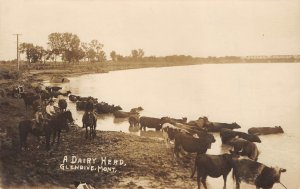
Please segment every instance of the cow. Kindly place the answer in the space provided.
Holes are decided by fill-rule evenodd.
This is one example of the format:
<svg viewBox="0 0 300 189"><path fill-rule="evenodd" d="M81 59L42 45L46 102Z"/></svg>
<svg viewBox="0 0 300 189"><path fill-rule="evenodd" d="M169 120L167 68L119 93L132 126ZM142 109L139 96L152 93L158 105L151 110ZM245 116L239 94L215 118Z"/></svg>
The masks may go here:
<svg viewBox="0 0 300 189"><path fill-rule="evenodd" d="M246 156L255 161L257 161L259 153L258 149L255 143L248 141L244 139L238 138L233 138L227 143L233 147L233 151L234 153L242 156Z"/></svg>
<svg viewBox="0 0 300 189"><path fill-rule="evenodd" d="M233 130L234 129L238 129L242 127L235 122L230 124L228 123L210 122L212 123L205 126L205 129L206 127L208 131L211 132L220 132L222 128L223 130L224 128Z"/></svg>
<svg viewBox="0 0 300 189"><path fill-rule="evenodd" d="M133 114L132 116L131 114L128 120L130 125L130 127L134 127L139 126L140 118L139 119L139 114Z"/></svg>
<svg viewBox="0 0 300 189"><path fill-rule="evenodd" d="M69 100L73 102L76 102L78 100L79 96L73 95L69 95Z"/></svg>
<svg viewBox="0 0 300 189"><path fill-rule="evenodd" d="M85 109L87 102L88 101L77 101L76 104L76 109L79 110L85 110Z"/></svg>
<svg viewBox="0 0 300 189"><path fill-rule="evenodd" d="M142 116L141 118L140 116L140 129L142 129L142 127L145 131L146 129L146 127L151 128L155 128L157 131L161 129L164 122L165 124L165 121L163 119L151 117Z"/></svg>
<svg viewBox="0 0 300 189"><path fill-rule="evenodd" d="M181 119L172 118L168 117L162 117L161 119L168 123L173 124L173 125L177 123L186 124L187 122L187 118L186 117L182 117Z"/></svg>
<svg viewBox="0 0 300 189"><path fill-rule="evenodd" d="M217 178L221 176L223 176L224 184L223 188L225 189L226 187L227 176L233 167L233 158L237 158L238 156L233 155L235 154L230 154L226 153L226 154L217 155L199 154L196 156L194 169L191 176L192 179L197 169L197 179L198 189L200 189L200 179L205 189L207 189L206 182L207 175L208 176L215 178Z"/></svg>
<svg viewBox="0 0 300 189"><path fill-rule="evenodd" d="M130 111L130 113L140 113L138 112L145 110L140 106L136 108L132 108Z"/></svg>
<svg viewBox="0 0 300 189"><path fill-rule="evenodd" d="M208 121L208 118L204 116L205 117L199 117L198 120L190 121L187 123L189 125L202 128L211 126L212 123Z"/></svg>
<svg viewBox="0 0 300 189"><path fill-rule="evenodd" d="M284 132L281 126L277 126L273 127L253 127L249 129L248 128L248 132L249 134L258 135L264 135L273 134L284 133Z"/></svg>
<svg viewBox="0 0 300 189"><path fill-rule="evenodd" d="M67 107L67 103L65 99L61 99L58 101L58 105L59 107L61 112L65 112Z"/></svg>
<svg viewBox="0 0 300 189"><path fill-rule="evenodd" d="M109 104L105 102L100 102L102 103L96 103L95 106L95 111L99 114L112 113L119 110L123 110L122 109L120 106L110 105Z"/></svg>
<svg viewBox="0 0 300 189"><path fill-rule="evenodd" d="M261 163L257 162L247 159L234 159L233 162L233 178L235 179L236 183L236 188L239 189L241 181L251 184L255 185L257 189L261 188L266 189L272 188L275 183L280 183L280 177L282 172L286 172L286 169L269 167Z"/></svg>
<svg viewBox="0 0 300 189"><path fill-rule="evenodd" d="M174 155L178 157L178 153L181 146L183 149L183 150L189 153L194 153L201 154L206 153L206 152L210 147L211 149L211 144L215 142L215 138L211 134L207 133L209 135L205 136L204 135L198 138L196 138L190 135L179 132L177 132L174 137L175 140Z"/></svg>
<svg viewBox="0 0 300 189"><path fill-rule="evenodd" d="M261 142L260 138L256 135L248 134L243 132L235 131L228 129L221 129L220 134L221 139L223 144L227 144L228 140L229 141L233 138L237 137L242 138L251 142L254 142L261 143Z"/></svg>
<svg viewBox="0 0 300 189"><path fill-rule="evenodd" d="M208 133L207 131L195 126L192 126L184 124L180 124L174 123L176 124L172 124L168 122L163 124L162 130L167 133L168 137L168 140L174 140L175 135L179 132L192 136L196 138L205 137L209 137L213 138L213 135Z"/></svg>

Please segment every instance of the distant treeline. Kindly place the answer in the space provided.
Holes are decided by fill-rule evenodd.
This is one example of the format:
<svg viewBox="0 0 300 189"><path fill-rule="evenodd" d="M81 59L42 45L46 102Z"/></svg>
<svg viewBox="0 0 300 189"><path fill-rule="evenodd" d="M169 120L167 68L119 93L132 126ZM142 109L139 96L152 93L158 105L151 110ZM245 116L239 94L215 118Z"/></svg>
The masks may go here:
<svg viewBox="0 0 300 189"><path fill-rule="evenodd" d="M87 43L81 41L79 37L75 34L69 33L52 33L48 35L47 48L29 43L21 43L19 50L20 54L24 54L26 58L26 62L29 63L64 62L72 63L85 62L107 62L107 58L106 54L103 50L104 45L97 40L93 40ZM108 62L179 62L204 63L232 63L255 62L300 62L300 56L288 55L264 56L251 56L243 57L235 56L213 57L195 57L184 55L176 55L160 57L154 56L145 56L144 50L140 48L141 49L133 49L130 55L125 56L120 54L115 51L111 51L109 55L112 60ZM0 61L2 63L6 63L15 62L16 60L11 61Z"/></svg>

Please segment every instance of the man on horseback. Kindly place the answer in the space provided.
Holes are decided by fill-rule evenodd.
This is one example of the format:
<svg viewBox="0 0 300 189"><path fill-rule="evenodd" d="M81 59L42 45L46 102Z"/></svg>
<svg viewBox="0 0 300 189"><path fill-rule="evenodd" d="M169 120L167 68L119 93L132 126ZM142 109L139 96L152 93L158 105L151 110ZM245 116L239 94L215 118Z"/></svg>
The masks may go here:
<svg viewBox="0 0 300 189"><path fill-rule="evenodd" d="M55 108L54 105L54 101L52 98L49 102L49 103L46 107L46 116L48 120L51 120L56 114Z"/></svg>
<svg viewBox="0 0 300 189"><path fill-rule="evenodd" d="M34 127L41 131L43 130L44 122L45 118L44 120L44 117L41 106L38 106L34 116L35 116L34 119Z"/></svg>

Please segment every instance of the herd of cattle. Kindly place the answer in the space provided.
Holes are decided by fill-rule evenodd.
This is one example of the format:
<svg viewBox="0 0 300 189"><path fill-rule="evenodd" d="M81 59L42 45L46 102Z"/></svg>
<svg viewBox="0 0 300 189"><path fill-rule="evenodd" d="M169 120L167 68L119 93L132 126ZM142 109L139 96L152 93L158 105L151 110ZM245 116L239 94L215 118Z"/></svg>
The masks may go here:
<svg viewBox="0 0 300 189"><path fill-rule="evenodd" d="M167 117L158 118L143 116L140 117L139 111L144 110L140 107L132 109L130 112L121 111L120 107L117 108L106 103L98 103L96 98L91 97L83 98L78 96L70 95L69 97L70 101L76 102L77 110L88 110L91 106L89 102L93 102L94 111L98 113L112 113L117 118L128 118L130 128L137 127L141 129L152 128L158 131L162 131L167 138L167 141L174 141L174 154L176 157L180 156L179 152L184 151L190 153L197 153L194 170L192 176L197 170L197 180L198 188L200 188L200 180L206 189L206 176L215 177L223 176L224 182L224 187L226 187L227 174L233 169L233 176L236 181L236 187L240 188L241 181L254 184L258 188L271 188L276 182L280 183L280 173L286 171L285 169L269 167L261 163L257 162L259 153L256 143L262 143L258 135L283 133L283 129L279 126L273 127L262 127L250 128L247 133L234 130L242 127L235 123L221 123L208 121L207 117L201 117L197 120L187 122L187 118L178 119ZM223 144L232 146L232 150L225 154L217 155L212 155L206 154L207 151L216 140L211 132L219 132ZM247 158L239 158L244 155ZM104 106L107 109L103 110Z"/></svg>
<svg viewBox="0 0 300 189"><path fill-rule="evenodd" d="M187 118L178 119L167 117L158 118L142 116L138 113L144 109L140 107L134 108L129 112L122 111L121 107L102 102L98 103L97 98L89 97L83 97L72 95L70 91L63 93L59 92L60 87L46 87L46 90L37 91L39 95L28 93L22 94L26 107L30 105L34 106L34 102L38 99L46 100L59 95L68 96L70 101L76 103L76 110L94 111L98 114L112 113L117 118L128 118L130 128L136 127L141 129L152 128L158 131L162 131L167 138L167 141L174 141L174 156L179 157L182 151L189 153L197 153L194 170L192 176L197 170L197 179L198 189L201 186L200 181L206 189L206 180L207 176L216 178L222 176L224 180L224 189L226 185L227 176L232 169L233 177L236 182L236 187L240 188L241 181L254 184L258 188L272 188L275 183L280 183L280 174L286 169L269 167L261 163L257 162L259 153L256 143L261 143L259 135L283 133L283 129L279 126L273 127L262 127L250 128L247 133L234 130L242 127L235 123L227 123L211 122L205 117L201 117L197 120L187 122ZM206 154L207 151L216 140L211 132L219 132L222 144L232 146L232 150L225 154L215 155ZM66 109L67 105L65 99L61 99L58 103L59 107ZM244 156L244 158L239 157Z"/></svg>
<svg viewBox="0 0 300 189"><path fill-rule="evenodd" d="M154 118L141 116L139 120L140 127L143 128L149 127L158 130L162 130L167 136L167 140L174 140L174 155L178 157L180 151L191 153L197 153L195 161L195 166L192 177L197 169L197 180L198 188L200 188L200 180L206 189L206 180L207 176L216 178L217 177L223 176L225 189L227 176L232 169L233 171L233 176L236 181L236 188L240 188L241 181L254 184L258 188L271 188L276 182L280 183L280 173L286 171L285 169L269 167L258 162L259 151L255 143L262 143L258 135L283 133L283 129L279 126L273 127L262 127L250 128L247 133L233 130L241 128L237 123L225 123L211 122L205 117L201 117L197 120L188 122L186 118L179 119L169 118L170 117ZM207 151L216 140L210 132L219 132L222 144L232 146L232 149L227 154L215 155L206 154ZM239 156L246 156L242 158Z"/></svg>

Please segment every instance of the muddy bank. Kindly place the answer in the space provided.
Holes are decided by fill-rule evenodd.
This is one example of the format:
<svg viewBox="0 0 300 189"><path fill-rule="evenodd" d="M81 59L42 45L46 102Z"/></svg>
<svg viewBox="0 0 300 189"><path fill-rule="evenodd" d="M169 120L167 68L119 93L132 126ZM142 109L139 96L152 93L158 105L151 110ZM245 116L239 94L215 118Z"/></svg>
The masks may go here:
<svg viewBox="0 0 300 189"><path fill-rule="evenodd" d="M172 150L166 146L165 141L130 135L120 132L105 132L97 131L97 137L93 140L85 140L85 130L74 125L69 133L62 133L62 140L60 145L54 144L50 152L46 152L44 148L45 144L37 142L34 137L29 137L29 150L22 152L12 146L8 143L3 146L1 156L2 168L1 175L3 188L17 188L37 186L41 186L53 188L58 187L67 187L72 188L72 182L77 181L86 182L97 188L162 188L166 187L179 188L191 188L195 187L193 180L189 178L190 171L189 161L177 163L173 157ZM94 170L82 170L76 165L90 166L94 166ZM90 164L82 163L82 159L91 158L96 160ZM109 161L118 163L109 163Z"/></svg>

